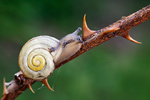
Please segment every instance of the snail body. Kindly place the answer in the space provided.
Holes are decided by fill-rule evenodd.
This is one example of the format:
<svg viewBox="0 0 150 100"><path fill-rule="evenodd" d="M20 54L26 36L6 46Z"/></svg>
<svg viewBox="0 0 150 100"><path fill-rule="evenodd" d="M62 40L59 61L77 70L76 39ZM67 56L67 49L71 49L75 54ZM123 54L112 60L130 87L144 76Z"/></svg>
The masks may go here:
<svg viewBox="0 0 150 100"><path fill-rule="evenodd" d="M51 75L56 67L54 66L62 62L73 55L74 54L79 50L83 42L81 36L77 35L81 30L80 26L76 31L70 34L69 34L60 40L50 36L38 36L31 39L23 46L20 52L18 61L19 63L20 69L24 75L25 76L34 80L43 82L48 88L52 90L48 84L47 81L47 77ZM33 88L30 88L32 92L35 92L31 89ZM31 87L30 84L29 87Z"/></svg>

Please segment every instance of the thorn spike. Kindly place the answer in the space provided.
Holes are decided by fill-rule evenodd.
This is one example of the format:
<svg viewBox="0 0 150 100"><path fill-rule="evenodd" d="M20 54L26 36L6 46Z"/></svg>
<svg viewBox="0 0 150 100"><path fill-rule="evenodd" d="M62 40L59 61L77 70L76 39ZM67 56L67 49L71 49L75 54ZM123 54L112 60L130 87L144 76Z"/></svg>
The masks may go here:
<svg viewBox="0 0 150 100"><path fill-rule="evenodd" d="M135 43L140 44L142 43L137 41L136 40L129 36L125 39L127 39Z"/></svg>
<svg viewBox="0 0 150 100"><path fill-rule="evenodd" d="M107 33L113 32L119 30L121 28L118 26L113 26L109 28L106 32Z"/></svg>
<svg viewBox="0 0 150 100"><path fill-rule="evenodd" d="M85 13L83 20L83 38L82 36L83 40L84 40L91 35L95 34L96 32L97 31L90 30L87 25L86 20L86 15Z"/></svg>
<svg viewBox="0 0 150 100"><path fill-rule="evenodd" d="M129 34L129 30L122 36L128 40L130 40L132 42L139 44L141 44L141 42L139 42L132 38Z"/></svg>
<svg viewBox="0 0 150 100"><path fill-rule="evenodd" d="M6 94L7 91L5 83L5 78L3 78L3 95Z"/></svg>
<svg viewBox="0 0 150 100"><path fill-rule="evenodd" d="M50 86L48 83L47 79L43 79L45 80L41 81L44 85L48 87L48 89L51 89L49 90L54 91Z"/></svg>
<svg viewBox="0 0 150 100"><path fill-rule="evenodd" d="M31 84L28 84L29 89L33 92L31 93L35 93L31 86Z"/></svg>
<svg viewBox="0 0 150 100"><path fill-rule="evenodd" d="M102 36L108 33L111 33L116 31L120 29L120 27L118 26L113 26L111 27L110 27L104 30L100 35Z"/></svg>

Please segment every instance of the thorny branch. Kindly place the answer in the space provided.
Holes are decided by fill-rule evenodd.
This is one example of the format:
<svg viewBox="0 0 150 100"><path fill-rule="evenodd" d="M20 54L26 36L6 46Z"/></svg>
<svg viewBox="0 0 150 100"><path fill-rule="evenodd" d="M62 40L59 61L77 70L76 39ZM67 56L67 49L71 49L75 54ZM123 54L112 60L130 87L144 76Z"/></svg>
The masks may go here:
<svg viewBox="0 0 150 100"><path fill-rule="evenodd" d="M85 30L84 28L87 25L83 26L83 32L91 32L91 35L90 33L87 35L83 34L84 38L83 36L84 43L79 51L71 57L65 61L55 66L55 69L59 68L59 67L73 59L77 57L83 53L91 49L96 46L101 44L106 41L118 35L123 37L131 41L137 43L141 43L134 40L130 37L128 33L131 28L137 25L150 19L150 5L146 6L148 7L145 7L138 11L126 17L124 17L120 20L100 30L94 31ZM24 77L21 71L14 75L14 79L9 83L7 83L8 88L6 90L6 84L4 79L4 88L3 95L1 99L2 100L14 100L16 98L27 89L29 88L28 85L28 84L32 84L36 82L36 81L33 80L28 78ZM113 28L116 28L116 30L113 30ZM85 22L85 18L84 16L84 20ZM83 23L86 24L86 22Z"/></svg>

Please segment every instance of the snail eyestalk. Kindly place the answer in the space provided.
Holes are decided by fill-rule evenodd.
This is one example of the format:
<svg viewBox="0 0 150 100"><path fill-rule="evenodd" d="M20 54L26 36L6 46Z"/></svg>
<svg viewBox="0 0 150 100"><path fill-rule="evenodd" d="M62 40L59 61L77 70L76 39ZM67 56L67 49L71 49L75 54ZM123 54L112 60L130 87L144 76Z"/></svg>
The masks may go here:
<svg viewBox="0 0 150 100"><path fill-rule="evenodd" d="M73 34L77 35L82 29L81 27L77 27L79 28L72 33Z"/></svg>

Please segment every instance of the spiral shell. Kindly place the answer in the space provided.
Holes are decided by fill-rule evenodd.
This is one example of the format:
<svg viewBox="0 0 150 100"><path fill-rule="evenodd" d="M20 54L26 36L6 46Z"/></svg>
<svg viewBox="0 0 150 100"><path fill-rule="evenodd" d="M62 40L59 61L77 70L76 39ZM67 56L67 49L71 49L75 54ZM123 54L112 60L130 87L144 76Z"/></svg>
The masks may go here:
<svg viewBox="0 0 150 100"><path fill-rule="evenodd" d="M46 78L52 73L55 68L54 58L57 59L60 55L62 51L62 48L60 43L58 39L48 36L40 36L33 38L26 43L21 50L21 51L19 55L19 65L21 70L26 77L36 80L42 80Z"/></svg>

